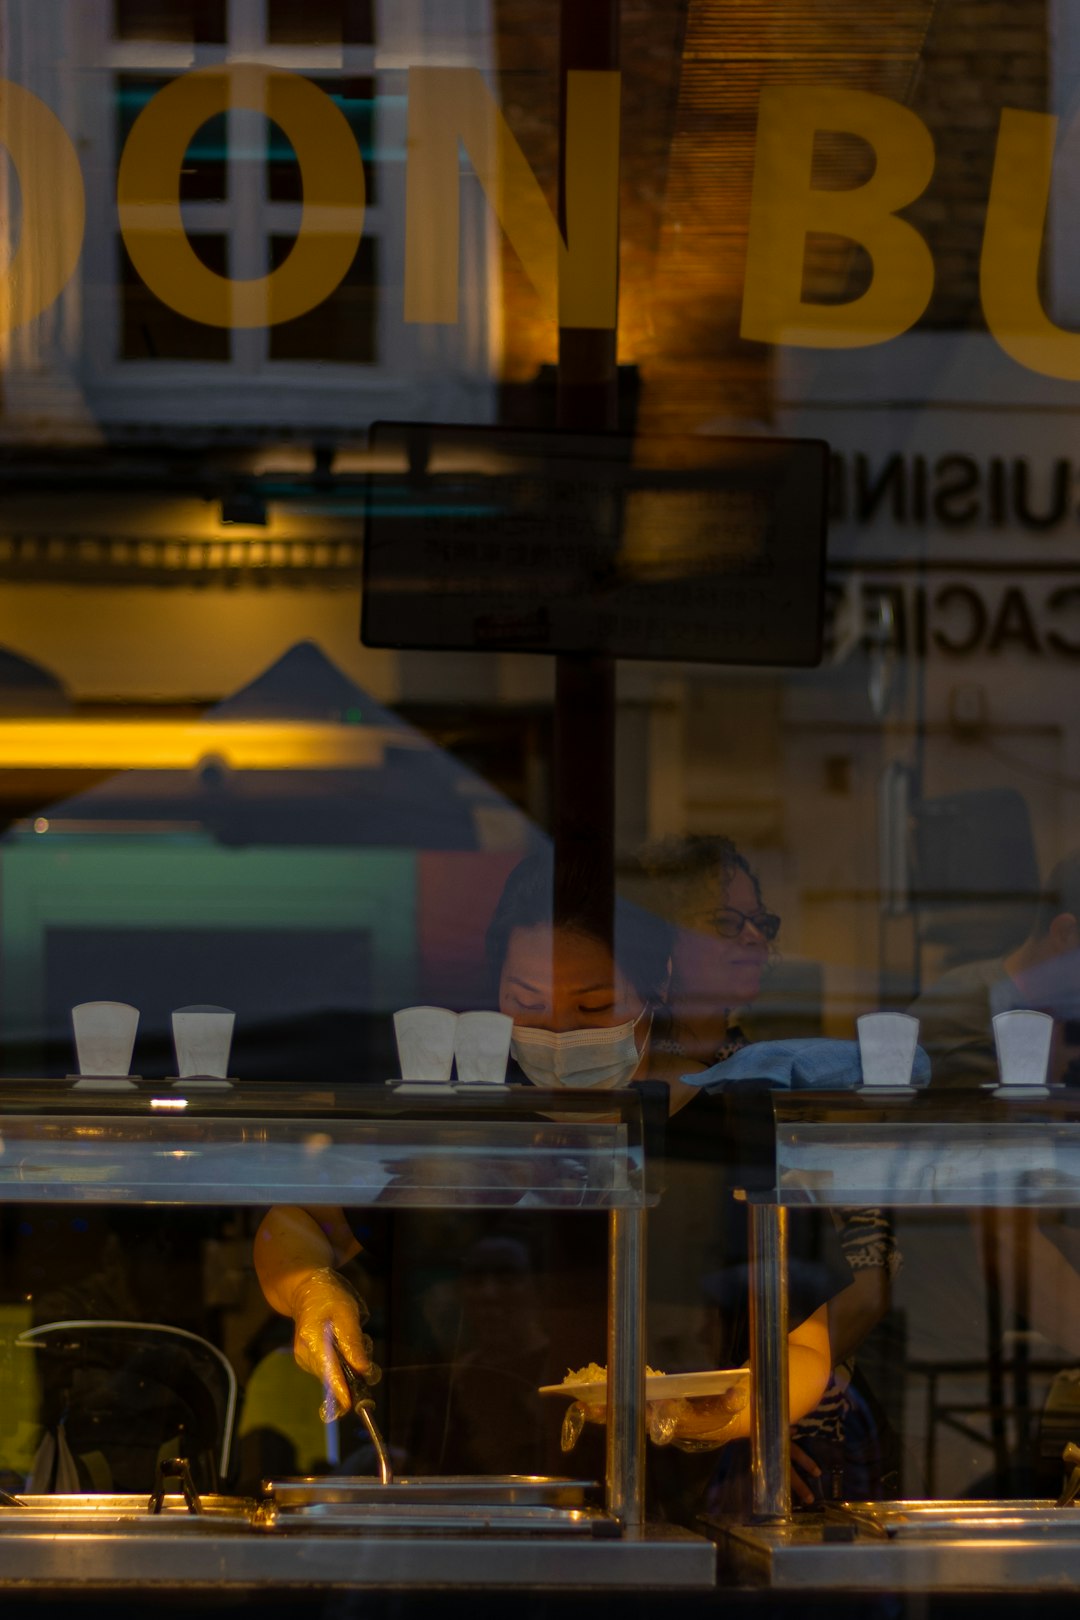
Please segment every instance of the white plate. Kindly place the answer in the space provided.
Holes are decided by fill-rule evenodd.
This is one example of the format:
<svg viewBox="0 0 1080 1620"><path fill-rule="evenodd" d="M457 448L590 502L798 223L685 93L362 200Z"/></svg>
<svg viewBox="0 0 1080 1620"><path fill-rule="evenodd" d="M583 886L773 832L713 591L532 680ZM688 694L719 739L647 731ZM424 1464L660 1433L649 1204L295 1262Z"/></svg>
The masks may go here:
<svg viewBox="0 0 1080 1620"><path fill-rule="evenodd" d="M646 1376L646 1399L650 1401L720 1394L749 1378L749 1368L711 1370L692 1373ZM602 1403L606 1398L606 1379L593 1381L565 1382L560 1384L540 1387L539 1394L559 1396L589 1404Z"/></svg>

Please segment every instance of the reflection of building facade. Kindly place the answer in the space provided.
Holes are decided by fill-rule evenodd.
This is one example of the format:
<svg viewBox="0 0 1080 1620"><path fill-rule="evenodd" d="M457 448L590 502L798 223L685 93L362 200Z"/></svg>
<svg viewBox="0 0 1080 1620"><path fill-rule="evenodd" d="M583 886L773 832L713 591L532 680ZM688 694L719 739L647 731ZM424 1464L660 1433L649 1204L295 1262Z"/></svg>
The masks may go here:
<svg viewBox="0 0 1080 1620"><path fill-rule="evenodd" d="M784 951L823 964L826 1020L841 1034L886 977L898 998L910 989L909 920L882 922L878 805L888 766L921 760L923 795L1023 779L1042 867L1067 843L1072 740L1066 697L1072 648L1080 639L1065 550L1070 389L1020 374L979 331L978 254L999 106L1068 108L1074 50L1066 8L1033 0L980 30L970 7L911 0L891 14L888 52L871 13L799 8L800 29L761 37L759 21L712 0L637 7L623 19L624 94L620 359L637 368L633 405L642 432L790 431L825 436L835 447L831 661L813 675L627 665L620 671L618 833L620 852L673 831L725 831L750 850L785 921ZM13 340L0 425L18 443L35 434L139 447L144 469L72 497L43 462L11 478L0 545L0 640L55 670L78 701L201 705L237 688L297 640L311 636L361 684L467 754L542 822L548 814L551 670L542 658L379 653L356 644L360 436L375 416L485 420L522 393L556 353L556 335L463 159L463 316L457 327L409 328L402 318L406 67L419 62L467 63L493 74L506 117L550 201L557 181L556 41L527 0L479 4L450 25L421 6L217 4L170 7L95 4L54 8L68 54L44 53L18 4L5 8L9 58L79 138L90 206L79 277L55 309ZM260 60L308 75L339 103L364 153L369 183L364 246L345 285L318 310L281 328L231 333L190 324L157 302L126 265L112 201L119 146L150 92L173 73L230 59ZM738 336L758 97L780 60L785 84L847 83L909 104L935 137L935 182L910 212L939 267L934 299L919 328L899 343L838 358L769 351ZM297 171L264 120L236 114L201 129L185 164L185 221L199 252L234 275L257 275L279 259L298 220ZM812 238L806 285L825 300L855 296L868 273L859 253ZM822 143L821 160L835 185L865 179L865 153L838 139ZM1051 291L1066 299L1070 234L1054 222ZM1045 670L1033 720L1029 687L1010 678L1029 663ZM106 614L113 633L107 644L87 628ZM1062 446L1047 454L1049 424Z"/></svg>
<svg viewBox="0 0 1080 1620"><path fill-rule="evenodd" d="M140 1005L146 1073L168 1074L170 1010L212 996L236 1008L239 1075L383 1079L395 1064L387 1013L414 1000L466 1007L492 999L483 935L507 869L552 822L554 660L525 654L380 650L358 641L368 428L378 419L552 425L560 334L457 144L462 226L457 324L421 326L403 319L410 66L478 68L550 205L559 193L559 62L556 0L0 0L0 72L42 99L69 132L86 186L87 223L77 270L61 298L3 341L0 404L0 1067L65 1070L72 1001L125 994ZM826 659L818 669L728 667L718 631L715 664L621 662L617 676L616 844L623 888L648 904L658 894L631 864L641 845L675 834L727 835L748 858L782 927L765 993L741 1023L749 1034L852 1035L857 1012L906 1002L951 959L979 957L1015 935L1054 859L1075 845L1080 742L1073 691L1080 648L1080 454L1073 443L1077 385L1026 371L985 330L979 262L1002 109L1061 115L1059 166L1044 258L1045 306L1066 329L1080 317L1080 140L1072 127L1080 58L1076 0L772 0L623 0L618 419L662 469L662 439L784 434L828 440L833 467ZM140 115L172 78L237 62L303 75L346 124L366 166L367 205L362 242L343 281L314 308L279 326L213 327L177 312L138 274L120 235L116 167ZM902 338L845 351L748 341L741 331L762 91L816 87L854 91L920 119L934 145L933 180L902 213L929 245L936 276L927 310ZM303 209L303 177L283 129L236 109L193 132L180 174L184 231L204 268L241 281L285 264ZM968 1245L967 1217L943 1240L919 1213L907 1226L909 1347L929 1359L951 1335L970 1348L985 1319L956 1283ZM813 231L801 245L805 299L838 307L865 293L876 268L857 242ZM874 169L866 141L821 129L807 164L820 190L858 189ZM20 196L0 153L0 248L17 248ZM433 1287L440 1322L454 1316L440 1277ZM566 529L585 529L570 499Z"/></svg>
<svg viewBox="0 0 1080 1620"><path fill-rule="evenodd" d="M236 1058L241 1077L285 1076L306 1066L346 1081L361 1067L392 1068L388 1019L396 1007L415 1002L472 1006L486 996L483 926L505 877L531 838L526 819L483 781L340 675L315 646L297 646L251 685L217 705L199 722L188 759L169 754L187 730L156 721L99 722L98 752L127 749L127 767L73 796L48 804L10 833L1 851L0 956L7 965L0 1003L0 1039L9 1067L63 1067L68 1061L70 1005L122 995L141 1010L141 1048L168 1053L171 1003L194 1003L214 991L238 1016ZM77 744L81 726L59 710L36 715L35 736L43 754ZM88 922L96 943L88 959Z"/></svg>
<svg viewBox="0 0 1080 1620"><path fill-rule="evenodd" d="M492 312L499 296L489 274L489 228L478 207L464 206L462 284L467 289L465 318L454 328L434 331L405 325L402 312L405 191L405 67L430 49L401 7L303 7L275 4L146 6L91 3L54 7L63 49L24 57L29 42L40 39L33 5L5 7L6 58L19 64L18 80L55 109L78 148L86 185L87 227L77 278L45 321L15 340L6 393L5 436L33 437L34 412L52 437L65 417L72 437L212 442L226 429L232 442L327 434L334 440L362 429L376 416L486 419L491 410ZM115 183L121 153L139 114L159 89L187 70L242 62L294 71L317 84L347 121L364 158L366 201L361 246L341 285L313 311L279 326L242 331L204 326L172 310L141 281L119 236ZM303 183L288 137L259 114L235 109L203 125L189 146L179 187L186 232L199 260L217 273L245 281L263 276L283 262L299 228ZM484 2L442 44L485 57Z"/></svg>

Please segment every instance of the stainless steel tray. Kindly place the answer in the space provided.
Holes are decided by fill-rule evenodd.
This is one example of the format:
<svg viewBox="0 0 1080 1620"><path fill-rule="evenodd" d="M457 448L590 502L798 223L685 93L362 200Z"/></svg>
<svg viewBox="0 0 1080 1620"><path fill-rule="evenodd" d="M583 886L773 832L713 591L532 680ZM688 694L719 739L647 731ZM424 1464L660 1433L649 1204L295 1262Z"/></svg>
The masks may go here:
<svg viewBox="0 0 1080 1620"><path fill-rule="evenodd" d="M0 1534L24 1535L33 1531L48 1529L56 1532L89 1531L93 1533L214 1535L252 1529L257 1503L243 1498L206 1495L199 1498L204 1512L198 1515L190 1512L182 1495L166 1495L160 1515L149 1512L149 1494L20 1495L21 1506L0 1506Z"/></svg>
<svg viewBox="0 0 1080 1620"><path fill-rule="evenodd" d="M258 1529L283 1532L368 1532L372 1534L434 1532L441 1534L548 1534L611 1537L621 1534L618 1522L598 1508L561 1508L542 1505L413 1502L400 1504L392 1502L317 1502L299 1506L280 1507L268 1502L259 1509L255 1522Z"/></svg>
<svg viewBox="0 0 1080 1620"><path fill-rule="evenodd" d="M829 1511L878 1535L894 1539L965 1539L978 1538L997 1539L1038 1538L1080 1540L1080 1507L1059 1508L1051 1499L1033 1499L996 1501L962 1500L841 1503Z"/></svg>
<svg viewBox="0 0 1080 1620"><path fill-rule="evenodd" d="M264 1481L263 1494L278 1508L298 1509L333 1505L399 1507L407 1505L500 1508L540 1507L579 1510L598 1497L600 1488L597 1482L539 1476L434 1476L398 1479L384 1485L374 1476L339 1477L319 1476Z"/></svg>

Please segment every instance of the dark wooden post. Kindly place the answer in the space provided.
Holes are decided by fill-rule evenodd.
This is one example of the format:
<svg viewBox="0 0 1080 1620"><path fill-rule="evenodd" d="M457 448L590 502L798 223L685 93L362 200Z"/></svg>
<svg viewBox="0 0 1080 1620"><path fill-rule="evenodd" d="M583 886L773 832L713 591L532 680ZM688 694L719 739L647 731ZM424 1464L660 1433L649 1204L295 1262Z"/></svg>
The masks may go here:
<svg viewBox="0 0 1080 1620"><path fill-rule="evenodd" d="M559 655L556 660L554 760L554 840L556 917L565 915L575 896L567 892L567 876L572 866L585 865L594 879L592 887L603 906L596 923L613 938L615 786L615 660L599 655ZM613 429L617 424L617 330L560 328L556 421L561 430L586 432ZM559 223L565 234L567 73L571 70L614 70L618 68L619 0L560 0L560 154Z"/></svg>

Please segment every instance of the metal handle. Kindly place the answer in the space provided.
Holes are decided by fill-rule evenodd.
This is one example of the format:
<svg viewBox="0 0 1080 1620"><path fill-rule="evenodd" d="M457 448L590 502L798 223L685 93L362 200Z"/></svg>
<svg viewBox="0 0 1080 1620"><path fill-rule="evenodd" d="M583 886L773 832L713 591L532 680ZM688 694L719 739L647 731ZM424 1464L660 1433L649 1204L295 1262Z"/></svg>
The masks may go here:
<svg viewBox="0 0 1080 1620"><path fill-rule="evenodd" d="M360 1419L370 1438L376 1455L380 1483L384 1485L393 1484L393 1470L387 1446L373 1416L375 1404L366 1381L339 1351L339 1356L344 1376L349 1388L354 1411Z"/></svg>
<svg viewBox="0 0 1080 1620"><path fill-rule="evenodd" d="M392 1485L394 1481L393 1469L388 1449L373 1416L374 1402L368 1398L356 1402L354 1408L365 1428L372 1442L376 1454L380 1483L384 1485Z"/></svg>
<svg viewBox="0 0 1080 1620"><path fill-rule="evenodd" d="M644 1320L646 1246L646 1217L644 1209L614 1209L609 1214L608 1314L607 1329L608 1373L606 1399L606 1508L625 1528L638 1529L644 1520L645 1433Z"/></svg>
<svg viewBox="0 0 1080 1620"><path fill-rule="evenodd" d="M749 1299L752 1503L755 1518L765 1522L784 1522L791 1517L787 1267L787 1209L774 1205L750 1204L749 1209L750 1268Z"/></svg>

